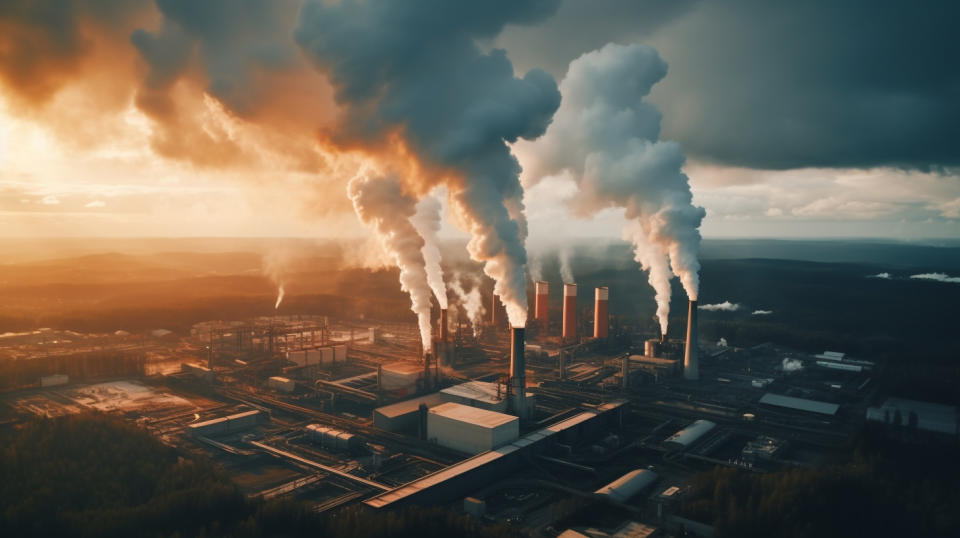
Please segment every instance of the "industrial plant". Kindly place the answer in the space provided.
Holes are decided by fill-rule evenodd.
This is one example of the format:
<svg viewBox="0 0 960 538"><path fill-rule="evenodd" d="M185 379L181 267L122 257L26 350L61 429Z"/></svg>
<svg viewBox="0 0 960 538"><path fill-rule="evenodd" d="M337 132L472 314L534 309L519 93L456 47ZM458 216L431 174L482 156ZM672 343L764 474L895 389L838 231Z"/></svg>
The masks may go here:
<svg viewBox="0 0 960 538"><path fill-rule="evenodd" d="M226 469L251 497L291 496L311 503L321 512L358 504L377 511L416 505L446 505L486 521L517 524L527 531L558 535L569 524L569 536L595 536L567 517L586 505L595 506L602 528L647 536L706 532L703 526L674 512L692 474L718 465L760 472L815 465L842 449L863 419L892 424L902 415L924 427L956 437L956 409L925 409L923 405L893 399L868 409L865 402L872 396L872 362L831 351L813 356L770 345L743 348L705 344L698 337L698 302L689 300L685 326L673 330L684 338L652 333L611 312L617 297L608 286L597 287L582 300L578 285L540 281L533 286L531 318L524 327L512 327L497 295L488 295L489 316L472 321L457 302L433 311L431 344L424 347L418 324L299 315L275 315L246 320L201 322L182 337L159 330L147 335L69 335L75 358L35 360L4 399L18 416L58 416L94 408L134 418L170 446L213 458ZM26 357L45 344L48 355L66 335L40 331L7 338L5 344ZM84 357L118 353L139 357L121 365ZM85 339L92 349L76 355Z"/></svg>

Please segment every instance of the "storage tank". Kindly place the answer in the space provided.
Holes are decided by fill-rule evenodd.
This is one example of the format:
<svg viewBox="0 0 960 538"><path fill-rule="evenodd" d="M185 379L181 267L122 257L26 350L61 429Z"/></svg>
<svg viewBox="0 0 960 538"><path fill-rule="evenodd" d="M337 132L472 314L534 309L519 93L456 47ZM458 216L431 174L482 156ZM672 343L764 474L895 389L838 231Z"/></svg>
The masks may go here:
<svg viewBox="0 0 960 538"><path fill-rule="evenodd" d="M353 451L359 448L360 444L359 438L351 433L329 427L316 424L311 424L305 427L305 432L309 440L328 450L345 451Z"/></svg>
<svg viewBox="0 0 960 538"><path fill-rule="evenodd" d="M671 450L682 450L690 447L717 425L713 422L705 420L697 420L685 428L677 432L664 441L664 445Z"/></svg>
<svg viewBox="0 0 960 538"><path fill-rule="evenodd" d="M594 492L597 495L607 497L617 502L623 503L649 487L658 479L658 475L654 472L646 469L639 469L630 472Z"/></svg>
<svg viewBox="0 0 960 538"><path fill-rule="evenodd" d="M660 352L660 343L659 339L649 339L645 341L644 350L644 355L648 357L657 357Z"/></svg>
<svg viewBox="0 0 960 538"><path fill-rule="evenodd" d="M347 353L348 349L346 345L337 345L333 347L334 353L333 362L342 363L347 362Z"/></svg>

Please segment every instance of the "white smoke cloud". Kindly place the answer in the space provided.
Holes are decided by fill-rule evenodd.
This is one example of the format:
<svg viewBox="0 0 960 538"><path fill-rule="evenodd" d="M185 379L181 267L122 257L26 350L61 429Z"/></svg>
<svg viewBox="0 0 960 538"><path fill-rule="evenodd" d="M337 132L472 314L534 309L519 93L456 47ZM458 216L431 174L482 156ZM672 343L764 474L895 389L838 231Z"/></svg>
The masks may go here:
<svg viewBox="0 0 960 538"><path fill-rule="evenodd" d="M753 310L752 315L758 316L769 315L773 314L773 311L769 310L761 310L757 309L759 310Z"/></svg>
<svg viewBox="0 0 960 538"><path fill-rule="evenodd" d="M352 179L348 185L348 195L360 220L375 233L400 270L401 288L410 294L412 311L417 315L424 351L431 349L432 331L430 316L430 302L431 290L428 283L423 253L424 241L410 220L416 213L416 200L403 191L399 181L394 177L359 175Z"/></svg>
<svg viewBox="0 0 960 538"><path fill-rule="evenodd" d="M290 276L289 266L295 254L290 248L282 245L276 245L262 257L261 262L263 272L277 288L277 297L275 303L275 311L280 307L285 295L285 285Z"/></svg>
<svg viewBox="0 0 960 538"><path fill-rule="evenodd" d="M572 268L571 260L572 254L572 247L565 245L558 250L558 254L561 277L564 284L575 284L576 282Z"/></svg>
<svg viewBox="0 0 960 538"><path fill-rule="evenodd" d="M721 337L717 343L717 347L725 348L728 347L728 343L726 339L722 337Z"/></svg>
<svg viewBox="0 0 960 538"><path fill-rule="evenodd" d="M931 280L947 283L960 283L960 277L951 277L944 273L926 273L922 274L912 275L911 274L910 279Z"/></svg>
<svg viewBox="0 0 960 538"><path fill-rule="evenodd" d="M795 359L784 358L782 362L782 370L786 373L790 373L802 370L803 369L803 365L802 361Z"/></svg>
<svg viewBox="0 0 960 538"><path fill-rule="evenodd" d="M636 259L650 272L649 279L656 293L661 330L666 331L665 320L669 312L669 281L671 273L678 276L689 298L696 301L699 290L699 226L705 215L703 208L694 206L687 176L681 170L685 159L677 143L659 141L661 115L655 107L642 101L654 85L665 76L667 67L653 48L636 44L625 46L609 44L573 61L560 87L563 100L551 126L540 140L515 144L520 154L525 156L526 181L535 182L545 177L569 173L579 185L580 194L572 198L572 209L580 215L593 215L608 207L622 207L629 222L623 235L634 242Z"/></svg>
<svg viewBox="0 0 960 538"><path fill-rule="evenodd" d="M474 335L476 335L482 323L486 312L480 291L480 285L479 278L473 277L465 277L459 273L455 273L449 284L450 289L456 296L460 305L464 308L468 319L471 323L473 327ZM467 292L460 282L464 279L468 280L471 289Z"/></svg>
<svg viewBox="0 0 960 538"><path fill-rule="evenodd" d="M442 206L439 200L433 196L426 196L419 201L416 208L417 212L410 220L425 242L422 252L424 258L428 283L438 301L440 308L446 310L448 306L447 291L441 266L441 254L439 248L437 235L440 230L442 222Z"/></svg>
<svg viewBox="0 0 960 538"><path fill-rule="evenodd" d="M727 301L723 301L725 302L714 304L698 305L698 309L708 311L725 311L730 312L737 311L741 309L741 305Z"/></svg>
<svg viewBox="0 0 960 538"><path fill-rule="evenodd" d="M528 245L528 262L527 266L528 272L532 281L535 282L543 281L543 272L542 261L539 254L531 253Z"/></svg>
<svg viewBox="0 0 960 538"><path fill-rule="evenodd" d="M873 275L868 275L868 278L889 279L891 279L892 275L888 272L883 272Z"/></svg>
<svg viewBox="0 0 960 538"><path fill-rule="evenodd" d="M632 242L634 246L634 260L641 264L641 269L648 272L648 281L655 292L654 296L657 307L656 315L663 335L667 334L671 296L672 292L670 283L671 273L667 257L655 246L650 244L639 222L635 222L627 225L624 231L624 238Z"/></svg>

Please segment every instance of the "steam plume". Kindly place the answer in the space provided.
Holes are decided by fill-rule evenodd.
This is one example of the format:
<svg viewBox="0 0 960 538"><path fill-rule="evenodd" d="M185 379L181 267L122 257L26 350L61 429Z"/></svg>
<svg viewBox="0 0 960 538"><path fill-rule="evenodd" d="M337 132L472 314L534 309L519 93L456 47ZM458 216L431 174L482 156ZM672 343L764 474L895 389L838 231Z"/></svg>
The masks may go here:
<svg viewBox="0 0 960 538"><path fill-rule="evenodd" d="M661 329L665 332L669 303L669 272L663 269L666 265L678 276L689 298L696 301L698 294L700 265L698 259L700 236L698 228L706 212L693 204L687 176L680 171L685 159L678 144L658 140L661 115L656 108L642 100L656 83L666 75L667 67L653 48L637 44L625 46L609 44L573 61L560 87L563 101L548 132L535 143L519 143L532 162L525 162L531 182L567 171L578 184L581 192L572 201L574 212L588 216L608 207L623 208L629 224L624 234L634 242L636 258L650 271L649 279L656 292Z"/></svg>
<svg viewBox="0 0 960 538"><path fill-rule="evenodd" d="M479 283L477 279L471 279L469 292L465 290L461 283L462 276L455 273L450 283L450 288L454 293L463 307L473 327L474 334L476 335L486 313L479 287Z"/></svg>
<svg viewBox="0 0 960 538"><path fill-rule="evenodd" d="M426 196L418 202L415 215L410 220L425 242L422 252L425 262L425 267L428 283L438 301L440 308L444 310L448 308L447 291L441 266L441 255L438 245L438 239L437 235L441 227L441 215L442 205L435 196Z"/></svg>
<svg viewBox="0 0 960 538"><path fill-rule="evenodd" d="M701 310L710 311L726 311L731 312L740 310L741 305L737 303L732 303L728 301L721 302L723 303L700 305L697 307Z"/></svg>
<svg viewBox="0 0 960 538"><path fill-rule="evenodd" d="M404 175L418 193L445 182L454 208L471 235L467 249L474 260L483 264L484 272L495 280L495 292L503 299L512 326L525 326L527 314L524 240L526 232L518 164L507 145L521 138L532 139L543 134L561 99L553 78L541 70L530 70L521 79L514 76L513 67L502 49L483 54L476 41L495 37L507 23L533 23L553 13L559 2L552 0L495 0L474 3L382 0L327 2L317 0L304 3L294 35L298 44L319 69L327 74L335 89L335 98L343 113L341 125L327 133L333 143L343 146L373 148L396 158L398 144L405 150L400 157L417 161L418 174ZM416 31L399 31L406 26Z"/></svg>
<svg viewBox="0 0 960 538"><path fill-rule="evenodd" d="M282 283L278 286L278 295L275 304L275 310L279 310L278 309L284 297L285 293L284 287Z"/></svg>
<svg viewBox="0 0 960 538"><path fill-rule="evenodd" d="M570 247L564 246L559 249L558 254L560 265L561 278L565 284L575 284L576 282L572 269L571 262L571 252Z"/></svg>
<svg viewBox="0 0 960 538"><path fill-rule="evenodd" d="M348 185L348 194L361 221L374 231L385 249L393 258L400 271L400 281L402 289L410 294L412 310L417 315L422 342L425 350L430 350L431 344L430 293L422 251L424 241L409 219L416 213L416 200L403 191L399 181L394 177L361 176L353 178Z"/></svg>

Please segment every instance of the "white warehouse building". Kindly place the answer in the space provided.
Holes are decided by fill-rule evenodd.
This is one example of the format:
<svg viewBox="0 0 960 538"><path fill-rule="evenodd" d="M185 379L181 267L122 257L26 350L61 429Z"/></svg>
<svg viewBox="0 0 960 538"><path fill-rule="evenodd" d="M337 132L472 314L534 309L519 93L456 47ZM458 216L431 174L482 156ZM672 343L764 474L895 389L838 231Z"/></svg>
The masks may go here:
<svg viewBox="0 0 960 538"><path fill-rule="evenodd" d="M519 438L519 419L514 416L451 402L432 407L427 414L427 431L428 439L448 448L470 454L478 454L502 446Z"/></svg>

